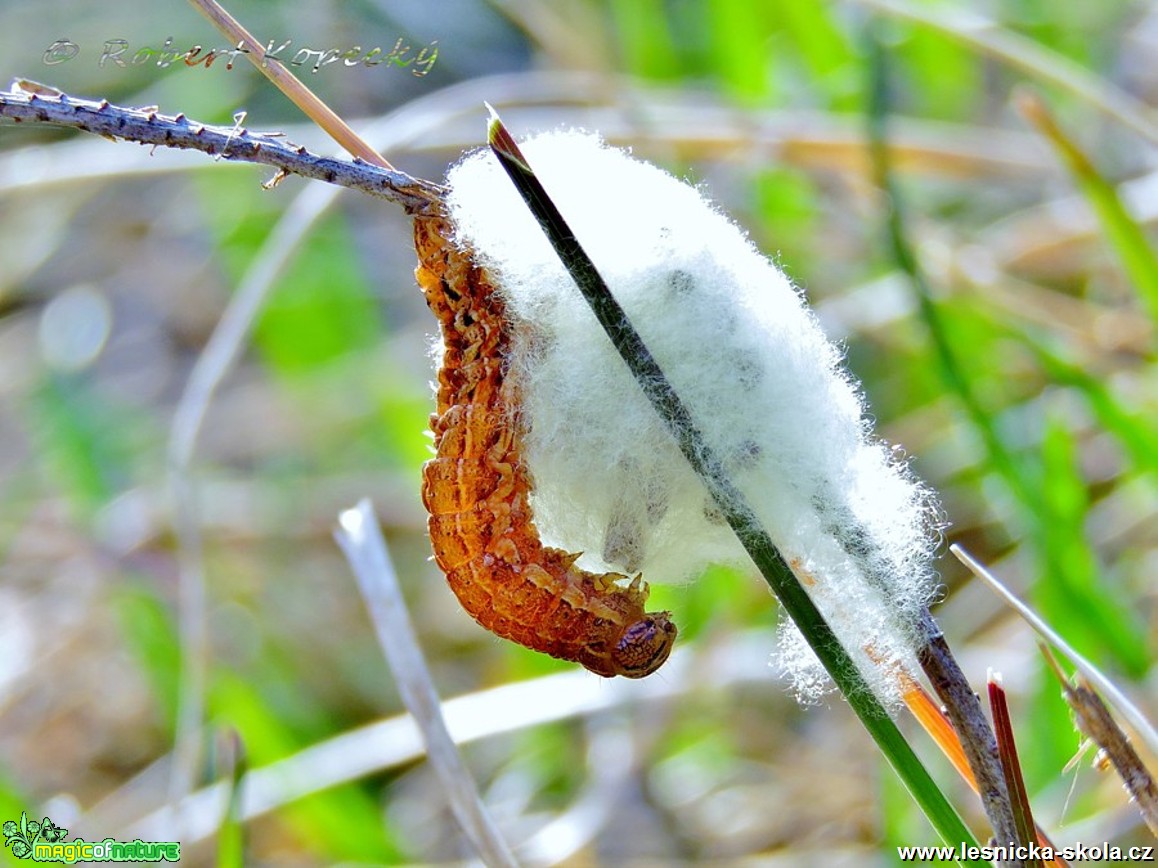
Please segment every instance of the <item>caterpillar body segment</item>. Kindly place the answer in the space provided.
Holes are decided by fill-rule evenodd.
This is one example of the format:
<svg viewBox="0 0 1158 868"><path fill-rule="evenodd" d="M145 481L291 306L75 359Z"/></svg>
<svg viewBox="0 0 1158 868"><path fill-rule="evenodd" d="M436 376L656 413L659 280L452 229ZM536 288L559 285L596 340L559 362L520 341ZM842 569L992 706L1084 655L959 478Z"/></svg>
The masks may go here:
<svg viewBox="0 0 1158 868"><path fill-rule="evenodd" d="M485 272L451 241L451 226L443 216L419 216L415 222L415 243L419 258L416 275L429 307L438 319L444 343L444 355L438 375L437 413L431 418L437 456L423 468L423 501L430 515L428 526L435 558L463 607L483 626L500 636L555 657L573 661L602 676L644 677L657 669L668 657L677 632L668 612L646 613L647 586L638 578L625 585L626 575L589 573L574 564L578 556L542 544L529 504L532 482L522 460L517 391L503 368L511 335L502 298Z"/></svg>

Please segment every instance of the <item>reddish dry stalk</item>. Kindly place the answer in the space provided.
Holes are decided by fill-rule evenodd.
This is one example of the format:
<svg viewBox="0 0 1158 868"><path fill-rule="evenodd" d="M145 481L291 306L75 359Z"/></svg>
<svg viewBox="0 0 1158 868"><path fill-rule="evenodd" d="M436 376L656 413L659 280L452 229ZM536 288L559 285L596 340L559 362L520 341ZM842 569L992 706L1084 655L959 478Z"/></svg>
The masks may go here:
<svg viewBox="0 0 1158 868"><path fill-rule="evenodd" d="M937 705L929 694L907 673L902 672L897 675L901 684L903 701L922 727L938 746L965 782L975 792L979 791L957 734L945 713ZM1056 847L1042 828L1035 824L1035 837L1040 846L1049 846L1056 851ZM1068 862L1060 857L1045 863L1056 868L1068 868Z"/></svg>

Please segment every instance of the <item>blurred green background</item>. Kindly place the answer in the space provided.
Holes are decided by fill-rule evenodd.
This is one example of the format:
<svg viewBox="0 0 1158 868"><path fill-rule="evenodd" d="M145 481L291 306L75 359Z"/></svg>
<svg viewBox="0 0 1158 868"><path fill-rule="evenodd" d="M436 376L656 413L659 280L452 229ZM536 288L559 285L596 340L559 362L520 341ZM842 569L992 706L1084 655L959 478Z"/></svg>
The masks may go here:
<svg viewBox="0 0 1158 868"><path fill-rule="evenodd" d="M297 71L340 115L367 129L397 167L432 180L484 135L483 99L496 105L515 135L564 125L594 129L706 189L802 287L865 387L881 437L902 447L943 500L947 541L963 543L1155 714L1158 642L1158 374L1154 344L1158 291L1152 246L1158 86L1158 12L1149 2L1052 3L1012 0L970 4L707 0L476 0L327 2L232 2L229 7L258 37L310 48L407 45L438 54L423 76L412 64ZM330 536L338 512L364 495L376 502L437 687L445 698L571 669L488 635L460 611L429 557L417 484L427 451L433 323L415 286L409 224L400 210L344 191L307 227L298 178L265 192L266 170L5 122L0 142L0 819L47 815L87 839L124 836L164 801L179 689L178 552L165 456L176 404L226 305L281 231L302 228L240 358L212 404L193 461L204 546L210 659L207 717L216 730L238 734L250 768L285 758L402 709L355 585ZM560 697L550 681L493 711L465 754L497 819L529 864L895 864L893 845L934 840L838 697L822 708L799 709L768 666L777 607L757 577L719 568L688 587L655 586L653 600L674 612L693 661L656 699L645 685L601 685L559 721L537 722ZM0 7L0 81L22 75L82 96L179 112L204 122L286 132L291 140L329 151L326 141L256 70L99 64L106 39L155 48L224 44L186 3L7 2ZM947 597L936 613L976 686L990 667L1004 673L1037 819L1059 840L1142 842L1146 836L1112 772L1062 770L1081 742L1026 628L947 556L939 566ZM450 863L470 856L427 765L407 759L278 807L246 825L247 865ZM890 152L911 243L932 289L924 304L894 260L885 228L887 210L868 158L866 22L877 18L891 85ZM1015 92L1034 87L1101 177L1078 177L1014 108ZM918 733L913 738L968 819L979 817L972 800ZM1111 90L1138 100L1144 133L1107 113ZM214 862L213 834L186 844L189 865ZM75 59L48 66L43 52L61 38L80 47ZM1104 194L1117 188L1136 223L1123 222ZM345 750L371 751L370 736Z"/></svg>

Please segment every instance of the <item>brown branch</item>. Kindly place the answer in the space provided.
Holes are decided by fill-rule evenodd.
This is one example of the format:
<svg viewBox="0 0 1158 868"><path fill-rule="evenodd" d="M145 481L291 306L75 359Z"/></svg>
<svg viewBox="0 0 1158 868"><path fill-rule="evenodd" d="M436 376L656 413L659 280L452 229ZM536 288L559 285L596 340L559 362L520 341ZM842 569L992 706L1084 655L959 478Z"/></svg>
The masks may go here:
<svg viewBox="0 0 1158 868"><path fill-rule="evenodd" d="M944 703L946 713L955 730L976 783L976 788L999 845L1031 843L1020 838L994 732L985 716L978 697L970 685L935 621L927 610L921 615L922 644L918 651L918 660L939 699ZM1025 865L1022 860L1010 859L1002 865Z"/></svg>
<svg viewBox="0 0 1158 868"><path fill-rule="evenodd" d="M431 182L414 178L402 172L376 167L356 157L352 160L321 156L286 141L277 134L251 132L243 128L218 127L193 121L182 114L172 116L162 115L154 108L132 108L112 105L106 100L97 101L78 99L48 88L40 88L39 92L15 82L10 91L0 91L0 119L8 118L15 122L46 123L85 131L115 140L133 141L147 145L197 150L222 159L268 165L280 170L275 182L288 173L353 189L399 204L410 214L427 214L441 208L443 188Z"/></svg>
<svg viewBox="0 0 1158 868"><path fill-rule="evenodd" d="M1081 732L1095 743L1119 774L1127 791L1139 810L1145 823L1153 834L1158 838L1158 785L1125 734L1115 721L1104 703L1083 675L1079 673L1075 676L1074 685L1069 682L1049 647L1041 643L1040 649L1062 686L1064 698L1074 714L1076 723Z"/></svg>

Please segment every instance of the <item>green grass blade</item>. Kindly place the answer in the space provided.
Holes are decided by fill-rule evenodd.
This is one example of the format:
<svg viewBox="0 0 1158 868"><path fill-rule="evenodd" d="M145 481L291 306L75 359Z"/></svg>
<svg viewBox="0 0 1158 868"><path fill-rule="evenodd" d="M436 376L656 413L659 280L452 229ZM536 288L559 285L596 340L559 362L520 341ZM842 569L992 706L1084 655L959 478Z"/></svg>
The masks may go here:
<svg viewBox="0 0 1158 868"><path fill-rule="evenodd" d="M1043 433L1041 449L1044 465L1041 507L1049 519L1043 527L1045 564L1050 580L1038 582L1035 591L1036 602L1049 621L1065 625L1068 637L1078 649L1092 656L1098 651L1110 655L1127 673L1141 678L1148 669L1149 659L1144 630L1129 610L1106 591L1101 577L1104 570L1089 539L1086 523L1090 506L1087 486L1078 464L1077 448L1073 435L1061 421L1050 417Z"/></svg>
<svg viewBox="0 0 1158 868"><path fill-rule="evenodd" d="M1069 171L1099 220L1103 233L1120 260L1123 268L1140 295L1153 321L1158 323L1158 259L1144 231L1122 202L1113 184L1103 178L1089 157L1061 128L1040 98L1028 92L1022 92L1017 100L1020 111L1051 144Z"/></svg>
<svg viewBox="0 0 1158 868"><path fill-rule="evenodd" d="M740 101L754 102L767 100L773 95L774 87L768 48L770 33L769 23L760 4L753 4L745 0L709 0L706 4L711 45L712 65L728 93Z"/></svg>
<svg viewBox="0 0 1158 868"><path fill-rule="evenodd" d="M1158 451L1153 447L1158 441L1158 427L1142 413L1131 413L1107 386L1105 382L1079 365L1067 360L1038 341L1026 340L1026 345L1037 357L1053 383L1072 387L1080 393L1103 428L1116 438L1139 472L1158 474Z"/></svg>
<svg viewBox="0 0 1158 868"><path fill-rule="evenodd" d="M668 80L679 79L680 69L677 49L671 34L661 0L634 0L626 3L612 3L609 10L616 26L624 64L631 73L641 78L657 80Z"/></svg>
<svg viewBox="0 0 1158 868"><path fill-rule="evenodd" d="M228 795L227 808L218 835L216 861L217 868L242 868L246 862L245 856L246 844L245 827L241 817L242 781L248 771L244 745L238 733L230 728L218 733L217 739L219 762L225 767L221 770L227 779Z"/></svg>

